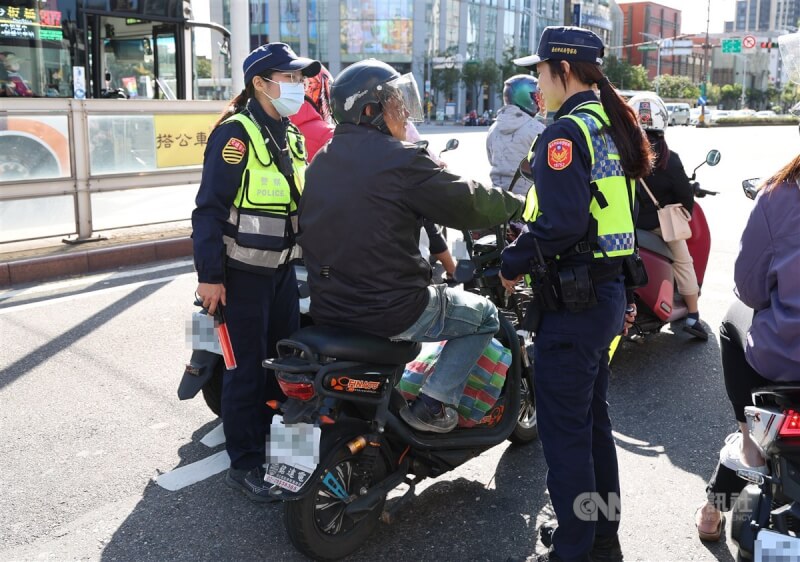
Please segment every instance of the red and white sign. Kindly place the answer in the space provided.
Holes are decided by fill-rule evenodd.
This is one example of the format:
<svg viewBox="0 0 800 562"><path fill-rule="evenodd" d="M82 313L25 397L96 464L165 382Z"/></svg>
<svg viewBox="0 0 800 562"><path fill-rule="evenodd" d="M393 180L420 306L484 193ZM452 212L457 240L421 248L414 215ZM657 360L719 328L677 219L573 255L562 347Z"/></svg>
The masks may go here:
<svg viewBox="0 0 800 562"><path fill-rule="evenodd" d="M750 35L746 35L742 40L742 47L747 49L751 49L755 47L756 45L756 39L754 36Z"/></svg>

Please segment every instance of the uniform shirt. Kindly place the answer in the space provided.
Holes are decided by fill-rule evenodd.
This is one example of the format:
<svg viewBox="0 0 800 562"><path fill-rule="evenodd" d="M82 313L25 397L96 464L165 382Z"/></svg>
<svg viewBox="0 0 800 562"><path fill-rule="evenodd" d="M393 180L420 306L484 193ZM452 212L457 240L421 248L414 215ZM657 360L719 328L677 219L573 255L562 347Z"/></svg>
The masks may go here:
<svg viewBox="0 0 800 562"><path fill-rule="evenodd" d="M591 195L590 187L591 167L591 155L580 127L571 119L559 119L585 104L598 102L595 94L592 90L578 93L566 100L556 114L554 122L545 129L536 142L534 158L531 164L540 214L516 240L503 251L501 273L508 280L530 271L530 261L537 253L532 241L537 240L544 258L551 259L563 254L584 238L589 228ZM594 260L590 252L584 256L574 256L569 259L573 262ZM557 151L559 155L558 161L554 160L550 151Z"/></svg>
<svg viewBox="0 0 800 562"><path fill-rule="evenodd" d="M229 122L216 127L209 136L204 156L204 163L200 185L196 198L196 207L192 215L194 261L200 283L222 283L224 279L225 250L222 236L248 161L249 138L243 126L237 122ZM275 120L268 116L260 105L252 99L248 103L247 108L260 126L265 139L271 138L267 132L267 127L282 149L286 144L287 119ZM267 140L268 147L273 141Z"/></svg>

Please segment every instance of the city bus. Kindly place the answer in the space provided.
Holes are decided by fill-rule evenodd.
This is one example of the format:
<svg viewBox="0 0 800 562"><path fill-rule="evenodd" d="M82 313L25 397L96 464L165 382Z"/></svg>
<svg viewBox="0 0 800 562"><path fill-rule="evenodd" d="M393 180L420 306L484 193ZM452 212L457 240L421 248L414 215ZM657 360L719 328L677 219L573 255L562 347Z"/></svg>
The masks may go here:
<svg viewBox="0 0 800 562"><path fill-rule="evenodd" d="M223 21L223 2L203 1L204 18L194 18L192 2L177 0L5 0L0 0L0 225L0 242L64 235L86 240L99 230L188 218L193 196L192 187L198 183L205 140L230 94L229 30L208 20Z"/></svg>

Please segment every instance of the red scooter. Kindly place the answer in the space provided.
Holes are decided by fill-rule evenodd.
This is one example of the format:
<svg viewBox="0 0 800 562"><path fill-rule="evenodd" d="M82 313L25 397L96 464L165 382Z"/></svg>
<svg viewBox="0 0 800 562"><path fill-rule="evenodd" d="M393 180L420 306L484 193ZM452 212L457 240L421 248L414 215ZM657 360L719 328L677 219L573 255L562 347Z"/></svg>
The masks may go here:
<svg viewBox="0 0 800 562"><path fill-rule="evenodd" d="M672 254L666 243L657 235L649 231L637 229L637 235L640 255L645 265L648 277L648 284L635 290L635 300L637 307L637 318L631 333L633 339L640 338L651 333L658 333L665 324L685 318L689 314L686 305L676 289L672 266ZM692 256L698 284L702 286L709 255L711 242L710 231L705 215L699 204L695 203L690 223L692 235L687 241L688 250ZM719 193L702 189L695 180L697 170L705 164L716 166L722 157L718 150L710 150L705 161L695 168L691 177L695 198L701 198Z"/></svg>

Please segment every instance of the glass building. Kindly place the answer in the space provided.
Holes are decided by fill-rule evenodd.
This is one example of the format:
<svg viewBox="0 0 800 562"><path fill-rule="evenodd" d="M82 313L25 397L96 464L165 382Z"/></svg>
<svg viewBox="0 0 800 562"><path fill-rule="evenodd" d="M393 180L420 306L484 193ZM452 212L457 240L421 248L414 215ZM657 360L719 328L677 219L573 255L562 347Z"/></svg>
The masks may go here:
<svg viewBox="0 0 800 562"><path fill-rule="evenodd" d="M430 77L435 71L450 68L461 68L470 61L493 59L499 64L511 55L519 56L533 52L544 27L564 23L564 0L250 0L251 42L252 47L272 40L286 42L300 54L321 60L334 75L350 64L366 58L375 58L387 62L402 72L413 72L422 92L430 92L440 110L447 103L450 115L462 115L467 108L468 95L463 84L456 85L451 92L433 92ZM496 87L474 102L469 100L469 108L482 111L487 103L494 110L501 104Z"/></svg>

